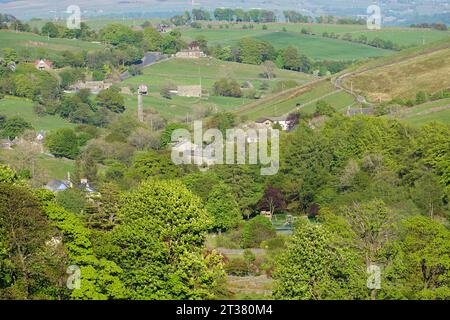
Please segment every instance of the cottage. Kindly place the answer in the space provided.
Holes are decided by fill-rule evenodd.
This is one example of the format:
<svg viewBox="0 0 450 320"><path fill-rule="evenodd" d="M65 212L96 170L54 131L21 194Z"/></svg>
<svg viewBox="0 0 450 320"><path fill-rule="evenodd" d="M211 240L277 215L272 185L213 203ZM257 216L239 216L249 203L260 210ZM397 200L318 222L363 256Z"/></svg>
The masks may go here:
<svg viewBox="0 0 450 320"><path fill-rule="evenodd" d="M178 96L187 97L202 97L202 86L200 85L191 85L189 86L178 86L177 89L176 93Z"/></svg>
<svg viewBox="0 0 450 320"><path fill-rule="evenodd" d="M46 189L53 192L58 192L66 190L70 188L70 183L60 180L52 180L45 186L45 190Z"/></svg>
<svg viewBox="0 0 450 320"><path fill-rule="evenodd" d="M257 120L256 123L259 126L263 126L267 128L271 128L276 124L280 125L283 131L287 131L291 129L293 124L292 121L288 120L287 117L268 117Z"/></svg>
<svg viewBox="0 0 450 320"><path fill-rule="evenodd" d="M188 49L187 49L182 50L175 55L177 56L175 57L180 58L197 59L207 57L205 53L200 50L200 48L199 44L195 41L190 44Z"/></svg>
<svg viewBox="0 0 450 320"><path fill-rule="evenodd" d="M36 60L35 63L35 67L40 71L48 71L52 69L53 69L53 63L46 59L45 60L41 59L42 60Z"/></svg>

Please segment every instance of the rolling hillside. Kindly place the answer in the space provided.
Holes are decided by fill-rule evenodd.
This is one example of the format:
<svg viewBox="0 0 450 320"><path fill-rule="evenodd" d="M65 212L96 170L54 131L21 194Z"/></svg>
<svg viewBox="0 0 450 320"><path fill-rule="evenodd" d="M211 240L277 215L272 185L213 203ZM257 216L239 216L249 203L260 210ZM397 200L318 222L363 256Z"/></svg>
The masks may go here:
<svg viewBox="0 0 450 320"><path fill-rule="evenodd" d="M388 101L396 97L404 99L414 99L417 91L424 91L428 93L432 93L450 87L450 40L440 42L435 46L422 50L412 50L401 52L396 56L391 59L381 59L370 64L365 65L344 76L343 84L349 89L352 85L355 92L364 96L370 101L374 102L379 101Z"/></svg>

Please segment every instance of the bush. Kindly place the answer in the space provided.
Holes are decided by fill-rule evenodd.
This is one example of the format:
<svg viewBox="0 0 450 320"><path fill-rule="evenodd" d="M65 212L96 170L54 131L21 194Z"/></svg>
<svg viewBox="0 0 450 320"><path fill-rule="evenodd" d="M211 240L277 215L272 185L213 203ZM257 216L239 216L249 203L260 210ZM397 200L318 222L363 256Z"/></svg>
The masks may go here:
<svg viewBox="0 0 450 320"><path fill-rule="evenodd" d="M243 231L241 244L242 248L259 248L262 241L271 239L276 236L276 231L272 224L270 220L262 216L257 216L245 224Z"/></svg>
<svg viewBox="0 0 450 320"><path fill-rule="evenodd" d="M316 115L323 116L331 116L336 113L336 110L328 103L322 100L321 100L316 103Z"/></svg>
<svg viewBox="0 0 450 320"><path fill-rule="evenodd" d="M242 92L240 86L235 80L227 79L224 78L219 80L214 84L213 89L214 94L218 96L235 97L240 97L242 96Z"/></svg>
<svg viewBox="0 0 450 320"><path fill-rule="evenodd" d="M50 133L46 138L45 144L49 149L50 152L57 157L65 157L71 159L75 159L79 152L79 145L78 138L73 129L60 129Z"/></svg>
<svg viewBox="0 0 450 320"><path fill-rule="evenodd" d="M243 258L242 257L238 257L230 260L229 261L225 266L225 270L229 275L238 276L247 276L254 275L256 272L256 267L252 264L247 261Z"/></svg>
<svg viewBox="0 0 450 320"><path fill-rule="evenodd" d="M78 214L84 209L86 204L86 200L82 192L76 189L68 189L57 193L56 198L57 203L61 206L68 211Z"/></svg>
<svg viewBox="0 0 450 320"><path fill-rule="evenodd" d="M32 129L32 125L20 117L17 116L9 118L1 124L1 134L3 137L7 137L11 139L13 139L23 134L26 130L31 129Z"/></svg>

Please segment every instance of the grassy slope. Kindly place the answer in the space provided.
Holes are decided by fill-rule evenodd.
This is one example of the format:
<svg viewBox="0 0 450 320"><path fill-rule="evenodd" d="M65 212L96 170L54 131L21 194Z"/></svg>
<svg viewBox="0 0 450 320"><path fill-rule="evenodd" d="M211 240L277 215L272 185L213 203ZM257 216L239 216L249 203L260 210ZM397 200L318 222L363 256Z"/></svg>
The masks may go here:
<svg viewBox="0 0 450 320"><path fill-rule="evenodd" d="M389 100L395 97L410 98L414 98L416 93L421 90L432 93L450 86L450 44L450 40L441 43L436 49L432 45L429 50L422 52L415 50L410 50L401 53L390 61L383 59L360 68L367 70L358 73L344 81L344 86L349 87L351 82L353 82L353 88L361 94L367 95L368 99L374 101L379 99L384 100ZM378 62L381 66L375 67Z"/></svg>
<svg viewBox="0 0 450 320"><path fill-rule="evenodd" d="M16 49L25 48L38 48L45 49L50 51L54 51L73 50L77 51L82 49L87 50L93 50L103 48L100 44L77 40L69 39L49 38L31 33L17 33L12 31L0 30L0 48L4 48L7 47ZM40 46L36 46L37 42Z"/></svg>
<svg viewBox="0 0 450 320"><path fill-rule="evenodd" d="M244 37L252 37L267 41L279 49L294 46L302 53L312 58L321 60L325 59L330 60L345 60L362 59L377 56L389 55L391 51L375 48L360 44L334 39L325 38L320 36L314 36L304 35L299 32L287 32L256 30L199 30L194 30L190 29L183 32L187 40L195 39L196 36L201 35L206 37L210 44L233 45L240 39Z"/></svg>
<svg viewBox="0 0 450 320"><path fill-rule="evenodd" d="M390 115L389 117L395 117L414 125L422 125L434 121L450 124L450 98L436 101L430 102L410 108L407 108L395 114Z"/></svg>
<svg viewBox="0 0 450 320"><path fill-rule="evenodd" d="M197 85L201 82L204 88L211 89L215 81L224 77L228 77L236 80L239 82L250 81L258 88L263 79L258 75L264 71L261 66L241 64L230 62L226 62L215 59L205 59L173 59L152 65L144 69L143 75L127 79L122 83L125 85L131 85L135 86L144 83L148 85L151 91L158 92L161 88L169 83L177 85ZM272 84L279 80L295 80L300 84L308 82L312 77L308 75L301 73L284 70L276 70L277 77Z"/></svg>
<svg viewBox="0 0 450 320"><path fill-rule="evenodd" d="M236 112L238 115L248 117L251 121L266 116L281 116L296 110L300 110L311 113L315 111L315 105L318 100L323 100L331 104L337 111L344 111L346 107L354 103L354 98L349 94L336 90L330 82L325 80L311 85L307 85L302 88L290 90L273 99L268 98L256 104L249 106L245 106L240 110Z"/></svg>
<svg viewBox="0 0 450 320"><path fill-rule="evenodd" d="M214 59L201 59L197 60L189 59L173 59L150 66L144 69L144 74L139 76L128 79L121 84L125 86L132 86L136 87L143 83L148 85L151 95L144 98L144 108L152 108L166 118L173 120L173 117L180 118L186 118L187 115L195 112L196 106L209 106L218 111L230 111L238 109L243 105L256 101L243 98L236 98L211 96L208 98L197 98L175 97L169 100L162 98L158 94L161 88L168 84L181 85L194 85L202 83L203 88L211 92L214 82L223 77L229 77L236 80L240 83L250 81L254 86L258 90L263 80L259 75L263 70L260 66L241 64L229 62L225 62ZM277 78L268 82L272 89L279 80L296 80L300 85L309 82L313 77L306 74L284 70L276 70ZM125 96L127 108L129 113L136 113L137 98L130 96Z"/></svg>
<svg viewBox="0 0 450 320"><path fill-rule="evenodd" d="M6 116L6 117L19 116L31 123L35 130L44 130L48 131L60 128L72 127L76 125L70 123L64 119L57 116L52 116L48 115L41 117L36 115L33 109L33 102L29 100L13 97L6 97L0 101L0 114Z"/></svg>

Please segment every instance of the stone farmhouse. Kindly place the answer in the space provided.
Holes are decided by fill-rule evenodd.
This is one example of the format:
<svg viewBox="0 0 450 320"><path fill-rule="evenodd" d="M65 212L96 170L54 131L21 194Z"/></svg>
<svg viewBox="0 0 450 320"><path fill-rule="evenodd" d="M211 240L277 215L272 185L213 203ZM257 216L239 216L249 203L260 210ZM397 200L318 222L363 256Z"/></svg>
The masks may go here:
<svg viewBox="0 0 450 320"><path fill-rule="evenodd" d="M178 58L197 59L207 57L205 53L200 50L200 48L199 44L195 41L190 44L188 49L181 50L181 51L176 54L177 59Z"/></svg>

